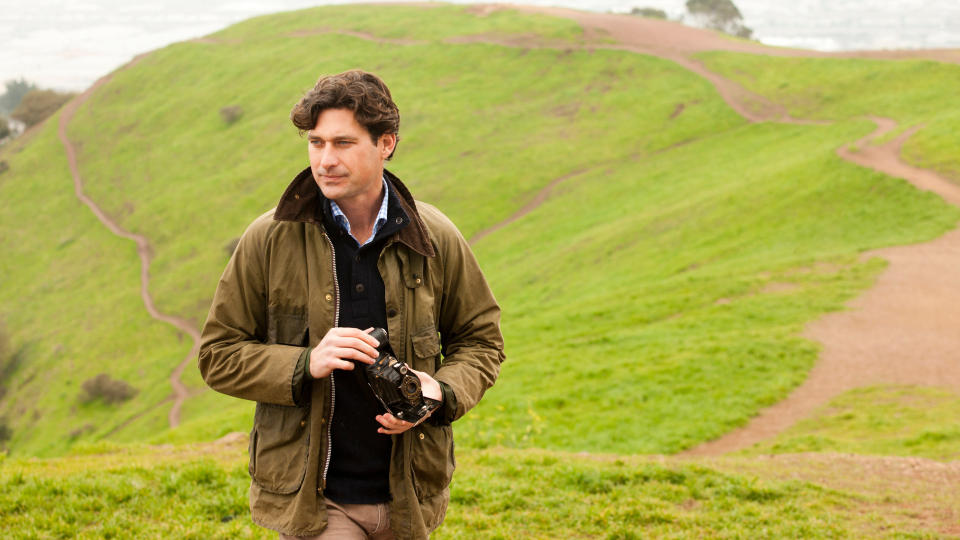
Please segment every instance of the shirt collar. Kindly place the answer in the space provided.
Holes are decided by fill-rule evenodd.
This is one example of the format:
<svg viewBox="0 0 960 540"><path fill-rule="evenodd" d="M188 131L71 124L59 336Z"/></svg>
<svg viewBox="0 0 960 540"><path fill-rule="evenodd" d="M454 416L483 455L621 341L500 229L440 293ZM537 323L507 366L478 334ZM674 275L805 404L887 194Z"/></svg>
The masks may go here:
<svg viewBox="0 0 960 540"><path fill-rule="evenodd" d="M387 221L388 217L389 184L387 183L385 178L382 177L383 190L381 203L371 235L361 246L368 244L375 238L380 230ZM330 207L332 215L336 223L350 235L352 236L351 229L349 222L345 215L335 201L330 200Z"/></svg>

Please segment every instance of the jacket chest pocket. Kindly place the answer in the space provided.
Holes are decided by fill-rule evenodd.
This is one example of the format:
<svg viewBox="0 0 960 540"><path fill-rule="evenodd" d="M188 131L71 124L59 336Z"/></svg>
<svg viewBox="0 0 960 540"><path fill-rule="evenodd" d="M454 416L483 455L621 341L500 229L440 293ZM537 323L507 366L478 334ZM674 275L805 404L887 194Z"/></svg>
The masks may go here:
<svg viewBox="0 0 960 540"><path fill-rule="evenodd" d="M267 333L267 344L280 344L296 346L308 346L308 319L305 309L297 309L283 308L276 306L270 306L268 310Z"/></svg>
<svg viewBox="0 0 960 540"><path fill-rule="evenodd" d="M438 335L435 326L431 323L425 328L419 331L412 336L411 340L413 352L413 359L412 366L416 369L432 375L440 368L440 359L441 347Z"/></svg>
<svg viewBox="0 0 960 540"><path fill-rule="evenodd" d="M292 407L261 403L257 403L253 430L251 434L249 472L251 477L263 490L278 494L289 494L299 491L305 474L309 447L309 407Z"/></svg>

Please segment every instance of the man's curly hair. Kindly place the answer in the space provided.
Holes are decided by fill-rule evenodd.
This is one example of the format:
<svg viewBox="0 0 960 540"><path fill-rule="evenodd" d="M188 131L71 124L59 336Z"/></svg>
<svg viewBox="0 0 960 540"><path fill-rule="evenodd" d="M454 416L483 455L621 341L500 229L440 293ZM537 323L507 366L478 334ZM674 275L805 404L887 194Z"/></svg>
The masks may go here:
<svg viewBox="0 0 960 540"><path fill-rule="evenodd" d="M399 134L399 109L393 101L389 90L385 83L377 76L360 70L351 70L338 74L321 77L316 84L293 108L290 115L292 123L299 129L301 134L315 127L318 117L324 110L341 108L353 111L356 121L367 130L375 145L383 134Z"/></svg>

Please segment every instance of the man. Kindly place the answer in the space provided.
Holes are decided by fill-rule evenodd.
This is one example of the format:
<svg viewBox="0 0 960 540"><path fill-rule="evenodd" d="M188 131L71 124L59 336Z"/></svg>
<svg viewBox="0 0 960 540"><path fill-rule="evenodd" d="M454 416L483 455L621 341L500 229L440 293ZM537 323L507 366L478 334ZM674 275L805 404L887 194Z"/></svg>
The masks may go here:
<svg viewBox="0 0 960 540"><path fill-rule="evenodd" d="M452 223L434 207L414 200L400 180L383 167L398 143L399 112L385 84L376 76L359 70L321 78L294 108L290 119L308 138L309 167L295 177L276 207L251 223L222 275L203 332L199 366L206 382L220 392L257 402L250 442L250 508L254 522L280 532L280 538L424 538L443 521L449 498L448 486L455 466L451 422L464 415L494 382L504 357L499 322L500 310L467 243ZM442 401L438 408L416 425L385 412L363 379L364 367L376 360L378 342L366 332L375 327L385 327L393 353L417 372L425 396Z"/></svg>

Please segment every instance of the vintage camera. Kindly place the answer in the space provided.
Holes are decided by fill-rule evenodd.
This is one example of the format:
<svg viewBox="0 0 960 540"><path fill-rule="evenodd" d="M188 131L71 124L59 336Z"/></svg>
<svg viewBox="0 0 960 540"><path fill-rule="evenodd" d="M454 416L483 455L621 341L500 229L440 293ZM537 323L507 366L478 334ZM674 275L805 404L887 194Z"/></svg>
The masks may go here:
<svg viewBox="0 0 960 540"><path fill-rule="evenodd" d="M405 363L401 362L393 355L389 345L387 332L382 328L376 328L369 333L381 344L378 348L379 356L373 364L366 366L367 381L374 394L387 410L397 418L414 424L440 405L440 401L423 396L420 380Z"/></svg>

